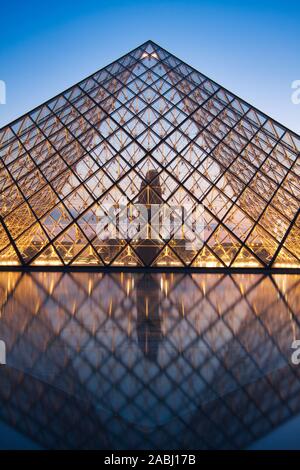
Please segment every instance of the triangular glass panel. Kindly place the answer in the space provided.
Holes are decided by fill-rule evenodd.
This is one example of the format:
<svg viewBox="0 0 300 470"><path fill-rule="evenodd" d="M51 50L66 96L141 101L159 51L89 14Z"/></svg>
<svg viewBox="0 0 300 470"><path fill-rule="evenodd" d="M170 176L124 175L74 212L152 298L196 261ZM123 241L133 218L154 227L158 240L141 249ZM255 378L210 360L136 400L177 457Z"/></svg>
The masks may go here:
<svg viewBox="0 0 300 470"><path fill-rule="evenodd" d="M119 267L126 266L142 266L142 262L134 252L132 248L128 245L117 257L113 262L112 265L115 266L121 266Z"/></svg>
<svg viewBox="0 0 300 470"><path fill-rule="evenodd" d="M95 252L91 245L89 245L76 257L74 261L72 261L71 265L78 266L100 266L104 264L102 262Z"/></svg>
<svg viewBox="0 0 300 470"><path fill-rule="evenodd" d="M172 249L167 246L166 246L156 259L152 264L152 266L161 267L171 266L172 267L179 267L184 266L183 262L179 259L177 255L172 251Z"/></svg>
<svg viewBox="0 0 300 470"><path fill-rule="evenodd" d="M234 260L231 266L234 267L242 268L247 267L255 267L253 268L263 267L263 265L247 248L243 247L242 248L235 259Z"/></svg>
<svg viewBox="0 0 300 470"><path fill-rule="evenodd" d="M274 267L281 268L300 268L300 261L287 250L283 247L282 247L277 256L273 265Z"/></svg>
<svg viewBox="0 0 300 470"><path fill-rule="evenodd" d="M53 246L52 245L49 247L40 254L31 264L34 266L62 266L63 264L62 260L60 259Z"/></svg>
<svg viewBox="0 0 300 470"><path fill-rule="evenodd" d="M204 246L192 264L192 267L208 268L223 267L224 267L224 265L213 253L208 247Z"/></svg>
<svg viewBox="0 0 300 470"><path fill-rule="evenodd" d="M19 259L12 245L9 245L7 248L0 252L0 268L1 270L1 266L10 266L19 265L21 264Z"/></svg>

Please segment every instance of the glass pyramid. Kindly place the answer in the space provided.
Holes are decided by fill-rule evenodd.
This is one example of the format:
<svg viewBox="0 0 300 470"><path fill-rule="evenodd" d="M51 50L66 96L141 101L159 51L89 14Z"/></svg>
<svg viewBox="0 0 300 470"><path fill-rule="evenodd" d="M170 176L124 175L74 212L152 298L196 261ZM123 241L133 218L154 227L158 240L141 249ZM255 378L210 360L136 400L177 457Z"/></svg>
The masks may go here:
<svg viewBox="0 0 300 470"><path fill-rule="evenodd" d="M300 137L242 100L151 41L136 49L0 130L0 266L26 265L45 266L196 267L257 268L276 267L300 268L300 215L299 210L300 188ZM201 208L201 232L195 229L197 208ZM170 214L168 232L162 222L162 211ZM122 225L125 212L130 224Z"/></svg>

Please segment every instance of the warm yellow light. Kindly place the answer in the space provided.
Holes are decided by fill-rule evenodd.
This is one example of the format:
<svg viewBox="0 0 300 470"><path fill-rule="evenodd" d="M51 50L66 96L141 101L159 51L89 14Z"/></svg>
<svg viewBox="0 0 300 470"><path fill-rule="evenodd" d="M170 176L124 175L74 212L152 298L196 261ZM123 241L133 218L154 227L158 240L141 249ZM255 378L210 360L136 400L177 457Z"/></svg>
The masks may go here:
<svg viewBox="0 0 300 470"><path fill-rule="evenodd" d="M0 261L0 265L5 266L13 266L21 264L15 261Z"/></svg>
<svg viewBox="0 0 300 470"><path fill-rule="evenodd" d="M54 261L49 260L45 261L41 260L37 260L33 262L33 265L40 266L60 266L63 264L57 260L52 260Z"/></svg>
<svg viewBox="0 0 300 470"><path fill-rule="evenodd" d="M198 267L219 267L221 266L220 263L218 263L214 261L200 261L198 262L197 262L195 266Z"/></svg>
<svg viewBox="0 0 300 470"><path fill-rule="evenodd" d="M300 264L286 263L276 263L275 262L274 267L281 268L296 268L300 269Z"/></svg>
<svg viewBox="0 0 300 470"><path fill-rule="evenodd" d="M233 266L234 267L258 267L262 266L257 262L251 261L244 261L239 262L235 262Z"/></svg>

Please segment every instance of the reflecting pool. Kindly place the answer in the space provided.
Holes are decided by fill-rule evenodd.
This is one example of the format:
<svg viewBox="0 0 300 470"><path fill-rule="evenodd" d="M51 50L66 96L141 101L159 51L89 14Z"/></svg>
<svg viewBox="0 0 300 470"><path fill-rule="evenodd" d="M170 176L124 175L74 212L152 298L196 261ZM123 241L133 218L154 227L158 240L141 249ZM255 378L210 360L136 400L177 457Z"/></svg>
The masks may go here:
<svg viewBox="0 0 300 470"><path fill-rule="evenodd" d="M52 448L155 449L200 449L247 448L294 420L300 411L300 365L292 365L292 341L300 338L300 275L219 274L119 273L1 272L0 277L0 339L6 344L6 365L0 366L0 446Z"/></svg>

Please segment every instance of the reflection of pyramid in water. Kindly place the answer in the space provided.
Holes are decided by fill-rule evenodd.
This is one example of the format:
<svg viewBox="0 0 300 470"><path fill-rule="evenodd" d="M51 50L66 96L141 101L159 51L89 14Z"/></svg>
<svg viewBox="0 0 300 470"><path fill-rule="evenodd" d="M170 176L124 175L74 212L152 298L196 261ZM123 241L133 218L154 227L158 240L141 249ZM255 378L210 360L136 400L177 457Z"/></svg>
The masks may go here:
<svg viewBox="0 0 300 470"><path fill-rule="evenodd" d="M182 273L55 273L36 272L32 273L2 272L0 276L0 331L7 344L7 366L0 368L0 420L47 448L160 449L220 449L245 448L300 413L300 367L291 363L291 345L293 340L300 337L300 275L280 274L268 275L254 274L194 273L190 275Z"/></svg>
<svg viewBox="0 0 300 470"><path fill-rule="evenodd" d="M300 267L299 157L300 145L299 137L150 41L123 57L0 131L0 265L85 265L140 266L247 267ZM184 227L177 224L167 238L158 226L149 226L149 218L142 221L144 237L124 235L122 239L98 236L99 211L107 204L113 205L117 213L120 201L125 195L128 200L128 212L137 203L147 204L148 213L155 204L189 208ZM204 229L200 235L194 231L187 242L187 231L192 232L194 214L198 206L204 207Z"/></svg>

